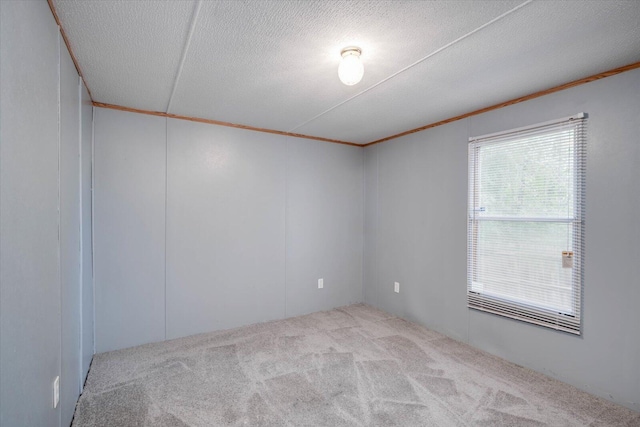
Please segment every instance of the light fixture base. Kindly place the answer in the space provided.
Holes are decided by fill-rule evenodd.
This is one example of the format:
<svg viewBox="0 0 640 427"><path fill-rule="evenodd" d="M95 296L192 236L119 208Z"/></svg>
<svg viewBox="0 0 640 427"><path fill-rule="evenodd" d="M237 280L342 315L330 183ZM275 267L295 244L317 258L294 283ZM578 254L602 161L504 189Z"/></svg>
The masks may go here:
<svg viewBox="0 0 640 427"><path fill-rule="evenodd" d="M348 55L355 55L359 57L361 55L362 51L359 47L351 46L347 47L346 47L341 50L341 55L343 58Z"/></svg>

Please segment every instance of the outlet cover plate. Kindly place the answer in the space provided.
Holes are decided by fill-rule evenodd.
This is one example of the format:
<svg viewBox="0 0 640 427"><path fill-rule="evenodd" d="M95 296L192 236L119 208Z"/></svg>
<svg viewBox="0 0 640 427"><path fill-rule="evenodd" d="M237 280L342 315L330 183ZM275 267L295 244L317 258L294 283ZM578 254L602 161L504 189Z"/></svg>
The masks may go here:
<svg viewBox="0 0 640 427"><path fill-rule="evenodd" d="M400 291L400 286L399 282L394 282L394 291L395 293L399 293Z"/></svg>
<svg viewBox="0 0 640 427"><path fill-rule="evenodd" d="M318 280L318 288L321 289L324 287L324 280L325 279L321 278L319 279Z"/></svg>

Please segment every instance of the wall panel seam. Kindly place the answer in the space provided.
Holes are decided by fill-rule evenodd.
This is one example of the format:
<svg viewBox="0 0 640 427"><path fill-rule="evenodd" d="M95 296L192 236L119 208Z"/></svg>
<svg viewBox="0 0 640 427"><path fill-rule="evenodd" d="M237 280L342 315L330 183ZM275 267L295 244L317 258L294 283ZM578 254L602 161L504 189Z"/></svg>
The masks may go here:
<svg viewBox="0 0 640 427"><path fill-rule="evenodd" d="M168 151L168 119L164 117L165 123L165 186L164 209L164 340L167 340L167 274L167 232L168 214L167 216L168 208L168 176L169 172L168 165L169 160Z"/></svg>

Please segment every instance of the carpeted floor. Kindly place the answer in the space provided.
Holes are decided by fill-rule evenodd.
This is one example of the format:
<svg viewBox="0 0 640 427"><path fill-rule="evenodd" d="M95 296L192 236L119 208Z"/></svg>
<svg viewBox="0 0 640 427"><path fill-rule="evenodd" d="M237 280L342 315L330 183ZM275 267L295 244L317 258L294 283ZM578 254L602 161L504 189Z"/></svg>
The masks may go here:
<svg viewBox="0 0 640 427"><path fill-rule="evenodd" d="M585 393L548 377L515 365L429 330L362 304L358 304L330 311L95 355L84 392L77 406L73 426L156 426L160 427L213 426L584 426L640 426L640 414Z"/></svg>

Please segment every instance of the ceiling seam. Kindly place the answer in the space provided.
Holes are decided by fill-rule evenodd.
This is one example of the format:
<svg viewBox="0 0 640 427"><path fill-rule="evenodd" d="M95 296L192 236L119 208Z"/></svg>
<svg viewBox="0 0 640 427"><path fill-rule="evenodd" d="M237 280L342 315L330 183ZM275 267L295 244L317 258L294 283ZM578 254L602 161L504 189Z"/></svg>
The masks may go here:
<svg viewBox="0 0 640 427"><path fill-rule="evenodd" d="M173 86L171 94L165 111L168 113L170 109L178 84L184 65L193 35L196 25L199 14L201 8L202 0L197 0L194 6L192 14L190 27L187 36L183 49L181 58L177 72L175 77Z"/></svg>
<svg viewBox="0 0 640 427"><path fill-rule="evenodd" d="M532 0L527 0L521 4L503 13L477 28L450 42L434 51L422 58L403 68L369 87L339 103L331 107L308 120L288 130L290 132L291 132L315 120L371 90L379 86L402 73L439 53L457 43L467 38L518 10L534 1Z"/></svg>

